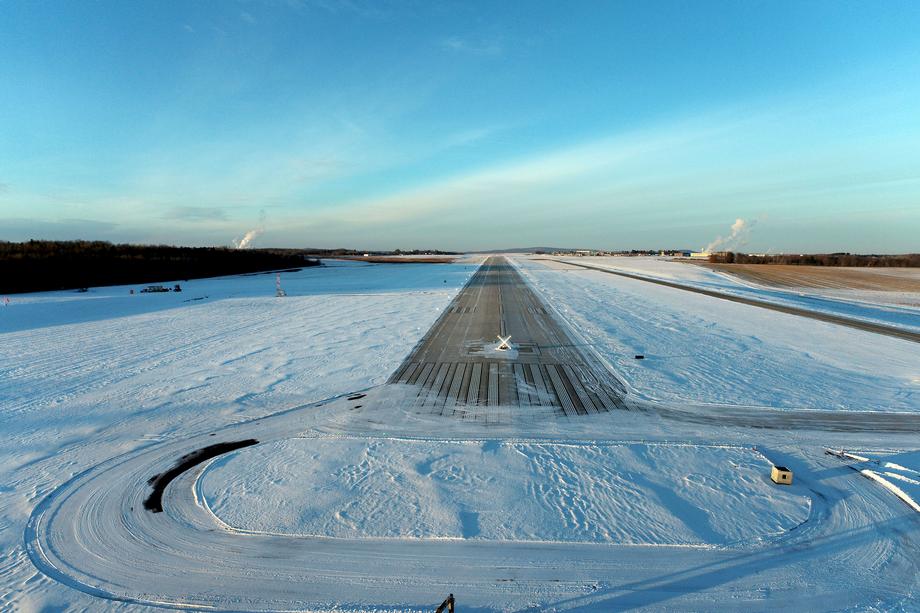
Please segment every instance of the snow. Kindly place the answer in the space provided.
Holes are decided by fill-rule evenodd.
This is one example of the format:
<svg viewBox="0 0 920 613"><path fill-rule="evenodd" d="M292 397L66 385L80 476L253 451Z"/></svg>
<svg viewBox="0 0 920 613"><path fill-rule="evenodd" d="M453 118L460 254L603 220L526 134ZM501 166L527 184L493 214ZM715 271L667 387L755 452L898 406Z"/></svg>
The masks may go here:
<svg viewBox="0 0 920 613"><path fill-rule="evenodd" d="M603 442L565 443L486 440L448 441L312 437L291 439L235 452L216 460L199 480L202 498L220 521L238 531L338 537L435 538L703 546L723 546L781 533L803 522L809 515L810 501L799 488L777 488L768 481L770 462L748 447Z"/></svg>
<svg viewBox="0 0 920 613"><path fill-rule="evenodd" d="M473 263L376 265L330 261L328 267L281 274L286 298L275 298L274 274L182 281L183 293L128 295L129 286L13 296L0 315L0 611L149 611L150 605L241 610L431 610L452 590L463 610L777 610L912 610L918 593L917 515L894 496L822 453L832 443L874 460L868 468L917 499L916 433L836 433L749 428L680 421L652 411L617 411L576 420L524 410L448 417L409 411L406 386L380 386L421 338L476 267ZM595 272L559 270L519 257L516 261L550 307L630 385L632 397L658 398L689 412L706 403L851 410L917 411L920 361L914 344ZM253 437L263 442L189 471L167 489L166 513L150 514L139 505L152 472L168 469L183 454L213 442ZM786 465L796 473L794 486L775 486L768 479L770 463Z"/></svg>
<svg viewBox="0 0 920 613"><path fill-rule="evenodd" d="M108 599L233 610L429 610L451 591L468 610L616 610L639 607L661 610L757 608L909 610L918 585L913 512L882 488L873 487L815 447L819 433L799 432L791 444L789 432L708 428L702 433L644 412L613 412L580 419L485 423L417 413L406 405L407 385L367 389L363 397L310 405L221 429L216 440L205 433L142 447L82 472L39 504L25 532L29 550L42 572L73 588ZM275 521L296 513L302 517L349 484L377 498L381 505L349 497L331 505L353 513L355 536L238 533L220 521L202 500L211 476L232 480L234 493L258 500L246 487L279 488L275 501L294 500L285 513L246 520L277 530ZM482 495L462 497L463 509L454 509L434 491L419 497L433 512L419 511L423 520L444 512L461 536L376 536L367 532L387 524L374 515L387 516L411 528L422 523L392 506L413 505L413 487L402 490L409 497L382 501L386 492L360 480L372 481L383 470L385 489L441 473L448 492L452 477L468 480ZM559 491L561 517L542 512L534 495L524 517L493 524L478 513L493 502L511 502L516 480L498 468L484 469L476 454L519 454L518 449L530 450L516 462L551 468L531 482L554 500ZM235 455L186 472L165 490L163 515L142 509L149 476L172 465L179 456L217 440L239 440L249 435L263 442L249 450L276 449L282 457ZM528 516L543 520L538 539L573 518L607 517L611 540L627 533L646 545L606 541L493 540L485 532L531 525ZM807 497L810 508L802 523L790 525L795 513L771 515L765 499L735 495L749 487L773 501L803 510L798 496ZM766 459L791 467L797 477L795 486L769 485ZM594 476L627 471L633 480L607 497ZM379 470L360 470L363 448L381 452ZM463 457L461 466L425 462L444 454ZM221 511L227 519L243 507L229 498ZM739 486L729 483L731 469L747 481L750 462L750 483ZM738 460L734 468L713 466L709 459ZM745 507L767 513L762 527ZM651 544L664 537L690 544ZM584 492L597 490L599 510ZM733 525L743 531L741 540L731 540ZM486 474L500 479L491 483L472 478ZM672 465L686 459L689 471ZM593 537L587 521L581 536ZM884 436L905 443L906 435ZM580 463L588 465L582 481Z"/></svg>
<svg viewBox="0 0 920 613"><path fill-rule="evenodd" d="M62 291L11 295L9 305L0 307L0 333L117 318L172 309L192 307L228 299L254 299L253 304L273 304L275 296L275 272L269 272L204 279L186 280L178 279L160 283L168 288L180 283L183 292L142 294L138 293L146 284L89 288L88 292ZM352 261L324 259L322 267L304 268L297 272L280 272L282 285L289 297L400 294L419 291L427 292L458 289L476 266L475 259L453 264L421 264L383 265Z"/></svg>
<svg viewBox="0 0 920 613"><path fill-rule="evenodd" d="M708 269L702 266L663 257L585 257L563 259L575 263L582 263L650 278L664 280L704 289L771 303L782 304L799 308L838 315L916 331L920 330L920 294L905 292L889 292L849 289L815 288L785 288L770 287L744 280L737 276Z"/></svg>
<svg viewBox="0 0 920 613"><path fill-rule="evenodd" d="M893 452L879 451L860 452L856 454L848 451L835 452L830 450L832 454L858 461L852 467L871 479L878 482L902 500L915 511L920 512L920 450L913 450Z"/></svg>
<svg viewBox="0 0 920 613"><path fill-rule="evenodd" d="M915 343L718 299L596 271L548 266L538 259L520 257L513 259L523 273L584 341L629 385L637 396L663 401L858 411L920 411L920 347ZM709 273L703 268L670 262L669 271L687 270L693 280ZM640 262L642 258L609 258ZM635 354L644 354L644 360L634 360Z"/></svg>
<svg viewBox="0 0 920 613"><path fill-rule="evenodd" d="M900 487L887 478L874 471L868 469L864 469L859 472L865 476L879 483L886 489L890 491L907 504L911 508L915 511L920 512L920 505L908 494ZM912 484L916 483L914 480L906 478L898 473L885 473L888 477L906 481Z"/></svg>
<svg viewBox="0 0 920 613"><path fill-rule="evenodd" d="M280 273L287 298L275 298L275 273L183 281L181 293L129 295L143 286L91 288L88 293L52 292L16 295L0 311L0 456L0 588L0 611L12 606L38 610L72 602L31 566L22 546L23 529L33 506L69 477L117 454L172 437L184 436L382 383L424 334L476 268L475 263L382 265L329 261L327 266Z"/></svg>

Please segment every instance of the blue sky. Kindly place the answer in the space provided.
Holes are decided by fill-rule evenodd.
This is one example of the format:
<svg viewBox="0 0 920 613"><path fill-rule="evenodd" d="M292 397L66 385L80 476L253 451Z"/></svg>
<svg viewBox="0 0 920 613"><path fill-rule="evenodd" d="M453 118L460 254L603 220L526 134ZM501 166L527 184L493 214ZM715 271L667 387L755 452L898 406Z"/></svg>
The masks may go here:
<svg viewBox="0 0 920 613"><path fill-rule="evenodd" d="M920 251L920 4L913 2L397 2L342 0L179 2L0 1L0 240L55 238L223 246L258 228L255 246L478 249L538 244L606 248L703 247L741 218L752 224L744 250L893 252Z"/></svg>

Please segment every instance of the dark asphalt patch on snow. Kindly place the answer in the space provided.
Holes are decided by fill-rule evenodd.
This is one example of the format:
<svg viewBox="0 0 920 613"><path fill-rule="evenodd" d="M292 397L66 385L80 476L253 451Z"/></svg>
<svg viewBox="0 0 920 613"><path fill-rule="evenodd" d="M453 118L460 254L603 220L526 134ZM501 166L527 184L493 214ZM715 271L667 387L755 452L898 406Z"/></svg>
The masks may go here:
<svg viewBox="0 0 920 613"><path fill-rule="evenodd" d="M182 456L176 464L167 471L152 477L147 483L152 486L152 492L144 502L144 508L154 513L159 513L163 511L162 502L162 495L167 485L182 473L195 466L214 457L242 448L254 445L259 442L255 439L247 439L242 441L227 442L210 445Z"/></svg>

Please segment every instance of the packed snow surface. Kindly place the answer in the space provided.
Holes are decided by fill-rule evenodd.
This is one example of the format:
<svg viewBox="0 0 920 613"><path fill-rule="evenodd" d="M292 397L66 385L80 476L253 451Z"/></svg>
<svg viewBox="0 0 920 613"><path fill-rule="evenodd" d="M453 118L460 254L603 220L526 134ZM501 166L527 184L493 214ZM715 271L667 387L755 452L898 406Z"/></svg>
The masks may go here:
<svg viewBox="0 0 920 613"><path fill-rule="evenodd" d="M899 496L914 509L920 510L920 450L911 450L892 453L884 452L855 452L860 456L865 457L867 461L853 466L860 470L870 471L899 490Z"/></svg>
<svg viewBox="0 0 920 613"><path fill-rule="evenodd" d="M199 488L210 509L226 524L240 531L354 538L367 537L452 538L527 541L559 541L667 545L723 545L778 534L806 520L811 502L801 487L779 488L769 482L770 462L748 447L596 442L588 443L519 442L499 440L451 441L345 438L298 438L238 451L215 461L201 479Z"/></svg>
<svg viewBox="0 0 920 613"><path fill-rule="evenodd" d="M280 273L286 298L275 298L275 273L168 282L182 284L182 293L138 294L143 285L91 288L88 293L48 292L11 296L9 305L0 307L0 553L0 610L75 607L72 594L35 570L22 548L22 531L34 506L55 488L75 474L112 457L154 442L188 435L385 382L475 270L476 263L375 265L327 260L327 266ZM87 610L100 610L98 601Z"/></svg>
<svg viewBox="0 0 920 613"><path fill-rule="evenodd" d="M588 346L601 355L637 394L655 400L741 405L761 405L780 408L832 409L858 411L920 411L920 344L737 303L601 272L556 265L532 258L520 257L513 259L543 297L571 325ZM685 272L691 277L710 274L708 270L687 264L669 263L668 272ZM642 258L607 258L638 262ZM645 355L643 360L635 360L637 354Z"/></svg>
<svg viewBox="0 0 920 613"><path fill-rule="evenodd" d="M764 285L727 273L717 271L695 264L664 257L580 257L563 259L575 263L582 263L651 278L665 280L690 286L758 300L786 305L880 323L885 325L920 331L920 294L915 292L803 287L779 287ZM919 274L913 269L897 269L896 274L891 271L875 270L875 274L894 274L916 278Z"/></svg>

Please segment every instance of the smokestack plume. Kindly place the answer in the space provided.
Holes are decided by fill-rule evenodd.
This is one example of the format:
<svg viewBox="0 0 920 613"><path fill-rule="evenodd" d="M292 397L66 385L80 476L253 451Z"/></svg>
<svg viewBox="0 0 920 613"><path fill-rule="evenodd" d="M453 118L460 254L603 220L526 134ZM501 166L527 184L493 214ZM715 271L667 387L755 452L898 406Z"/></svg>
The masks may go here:
<svg viewBox="0 0 920 613"><path fill-rule="evenodd" d="M252 241L264 233L265 229L267 215L265 210L261 209L259 216L259 226L256 228L249 231L240 239L231 241L235 249L247 249L251 248Z"/></svg>
<svg viewBox="0 0 920 613"><path fill-rule="evenodd" d="M737 218L731 227L731 232L729 236L725 237L720 236L703 248L702 251L708 253L720 251L729 251L734 250L746 244L751 230L756 224L756 220L748 221L741 218Z"/></svg>
<svg viewBox="0 0 920 613"><path fill-rule="evenodd" d="M263 233L262 227L248 231L241 239L232 241L235 249L249 249L253 240Z"/></svg>

